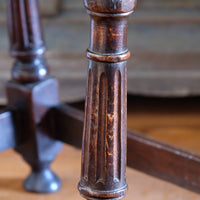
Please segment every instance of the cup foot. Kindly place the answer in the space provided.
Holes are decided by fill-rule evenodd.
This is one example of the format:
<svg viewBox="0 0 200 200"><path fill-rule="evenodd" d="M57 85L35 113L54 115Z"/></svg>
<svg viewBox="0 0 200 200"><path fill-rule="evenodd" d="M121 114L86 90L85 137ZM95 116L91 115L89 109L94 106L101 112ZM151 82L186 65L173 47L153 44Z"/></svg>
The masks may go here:
<svg viewBox="0 0 200 200"><path fill-rule="evenodd" d="M61 182L57 175L51 170L49 169L44 169L44 170L37 172L39 171L33 171L27 178L24 183L24 187L27 191L31 192L40 193L51 193L55 192L59 190L61 186Z"/></svg>

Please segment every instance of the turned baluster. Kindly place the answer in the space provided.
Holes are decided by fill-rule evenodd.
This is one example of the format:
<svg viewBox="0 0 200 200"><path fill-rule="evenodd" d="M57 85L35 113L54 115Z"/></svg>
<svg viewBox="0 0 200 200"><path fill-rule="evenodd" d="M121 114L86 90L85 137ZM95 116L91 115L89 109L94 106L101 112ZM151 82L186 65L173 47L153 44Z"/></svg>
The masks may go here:
<svg viewBox="0 0 200 200"><path fill-rule="evenodd" d="M13 68L12 73L12 79L18 82L24 82L22 83L32 82L44 79L48 73L48 68L43 55L45 51L45 47L43 37L41 30L40 18L38 10L38 4L37 0L7 0L8 22L8 26L10 42L10 52L12 56L16 58Z"/></svg>
<svg viewBox="0 0 200 200"><path fill-rule="evenodd" d="M85 112L85 118L83 135L82 158L82 166L81 179L79 185L79 190L82 196L87 199L120 199L125 196L127 187L126 180L126 143L127 137L126 133L127 119L127 87L126 64L130 54L127 48L127 21L128 17L132 12L135 6L135 0L85 0L85 6L91 18L91 36L90 45L86 55L89 59L88 83Z"/></svg>
<svg viewBox="0 0 200 200"><path fill-rule="evenodd" d="M61 148L61 143L54 140L48 137L47 133L40 128L40 124L43 118L49 109L59 103L58 84L56 80L48 76L48 68L45 60L43 56L45 49L44 43L42 35L37 0L7 0L8 19L8 23L10 43L10 50L11 54L15 59L14 65L12 71L12 80L7 83L7 90L8 106L13 110L13 117L16 133L16 146L15 150L21 154L26 162L31 166L32 172L25 181L24 184L25 189L34 192L38 192L45 193L57 191L61 185L59 178L50 170L49 166L52 161Z"/></svg>

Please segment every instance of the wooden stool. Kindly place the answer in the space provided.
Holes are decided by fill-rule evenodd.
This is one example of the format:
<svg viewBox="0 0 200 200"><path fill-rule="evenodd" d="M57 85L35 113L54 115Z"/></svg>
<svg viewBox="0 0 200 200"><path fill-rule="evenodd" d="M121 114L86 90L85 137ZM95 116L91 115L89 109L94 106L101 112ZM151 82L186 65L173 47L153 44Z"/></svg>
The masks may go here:
<svg viewBox="0 0 200 200"><path fill-rule="evenodd" d="M10 41L10 51L15 60L12 72L12 80L8 82L6 87L8 100L8 109L0 114L0 137L4 139L0 144L0 151L13 148L22 155L24 159L32 168L32 172L24 182L25 189L32 192L44 193L55 192L62 186L58 177L49 167L54 158L61 149L63 142L79 147L81 146L84 113L68 105L63 105L59 102L58 85L57 81L49 75L49 68L43 56L45 49L38 11L38 0L7 0L8 6L8 22ZM82 166L81 179L78 187L82 196L87 199L120 199L125 196L127 187L126 180L127 124L127 91L126 64L130 54L127 48L127 19L135 7L135 0L85 0L84 4L91 18L91 37L90 44L87 54L89 61L88 80L82 151ZM129 166L197 192L200 192L200 181L199 176L200 156L188 151L183 150L155 140L144 135L128 131L128 162Z"/></svg>

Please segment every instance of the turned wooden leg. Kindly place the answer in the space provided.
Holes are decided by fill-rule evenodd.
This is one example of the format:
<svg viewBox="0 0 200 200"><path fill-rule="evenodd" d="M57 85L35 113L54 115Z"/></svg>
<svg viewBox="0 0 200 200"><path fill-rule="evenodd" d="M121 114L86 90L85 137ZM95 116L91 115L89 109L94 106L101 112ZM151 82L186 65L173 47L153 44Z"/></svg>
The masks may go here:
<svg viewBox="0 0 200 200"><path fill-rule="evenodd" d="M127 48L127 19L135 7L135 1L131 0L116 0L112 1L104 0L100 1L96 0L85 0L85 6L91 18L91 37L90 46L87 52L87 56L89 59L88 84L86 102L82 152L82 168L81 179L79 185L79 190L82 196L87 199L120 199L124 197L127 189L126 178L126 154L127 148L126 144L127 137L126 133L127 129L127 89L126 64L130 54Z"/></svg>
<svg viewBox="0 0 200 200"><path fill-rule="evenodd" d="M61 185L59 178L48 168L50 164L60 150L62 144L48 137L46 133L40 129L40 123L50 107L55 106L59 103L58 92L58 84L56 80L48 76L48 68L45 60L43 56L45 50L44 43L41 31L37 0L7 0L8 16L8 22L10 41L10 48L11 54L15 59L15 61L12 72L12 80L7 83L7 88L8 106L13 109L13 115L16 132L16 146L15 150L21 154L25 160L32 168L32 172L26 180L24 184L25 189L34 192L40 192L44 193L53 192L59 189Z"/></svg>

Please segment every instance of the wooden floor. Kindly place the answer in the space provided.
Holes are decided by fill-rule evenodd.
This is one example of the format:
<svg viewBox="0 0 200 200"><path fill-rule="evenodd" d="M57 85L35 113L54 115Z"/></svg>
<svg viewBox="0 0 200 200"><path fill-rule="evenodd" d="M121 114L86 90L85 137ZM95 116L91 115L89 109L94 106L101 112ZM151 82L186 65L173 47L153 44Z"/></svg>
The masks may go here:
<svg viewBox="0 0 200 200"><path fill-rule="evenodd" d="M160 139L195 151L200 153L200 108L198 108L200 98L178 100L174 99L160 99L140 98L130 97L128 100L128 127L140 131L145 132L152 136ZM41 195L29 193L23 190L22 184L24 179L29 172L29 167L22 161L21 157L12 150L7 151L0 154L0 200L53 200L57 199L62 200L82 200L77 190L77 185L80 175L80 150L74 148L70 146L65 145L62 151L58 156L52 166L56 173L61 177L63 184L62 188L58 193L47 195ZM130 200L200 200L200 195L196 194L173 185L128 168L127 170L128 194L125 199Z"/></svg>
<svg viewBox="0 0 200 200"><path fill-rule="evenodd" d="M171 98L148 98L128 97L128 128L134 130L145 133L155 138L187 149L195 152L200 153L200 105L199 107L200 98L183 98L177 99Z"/></svg>

